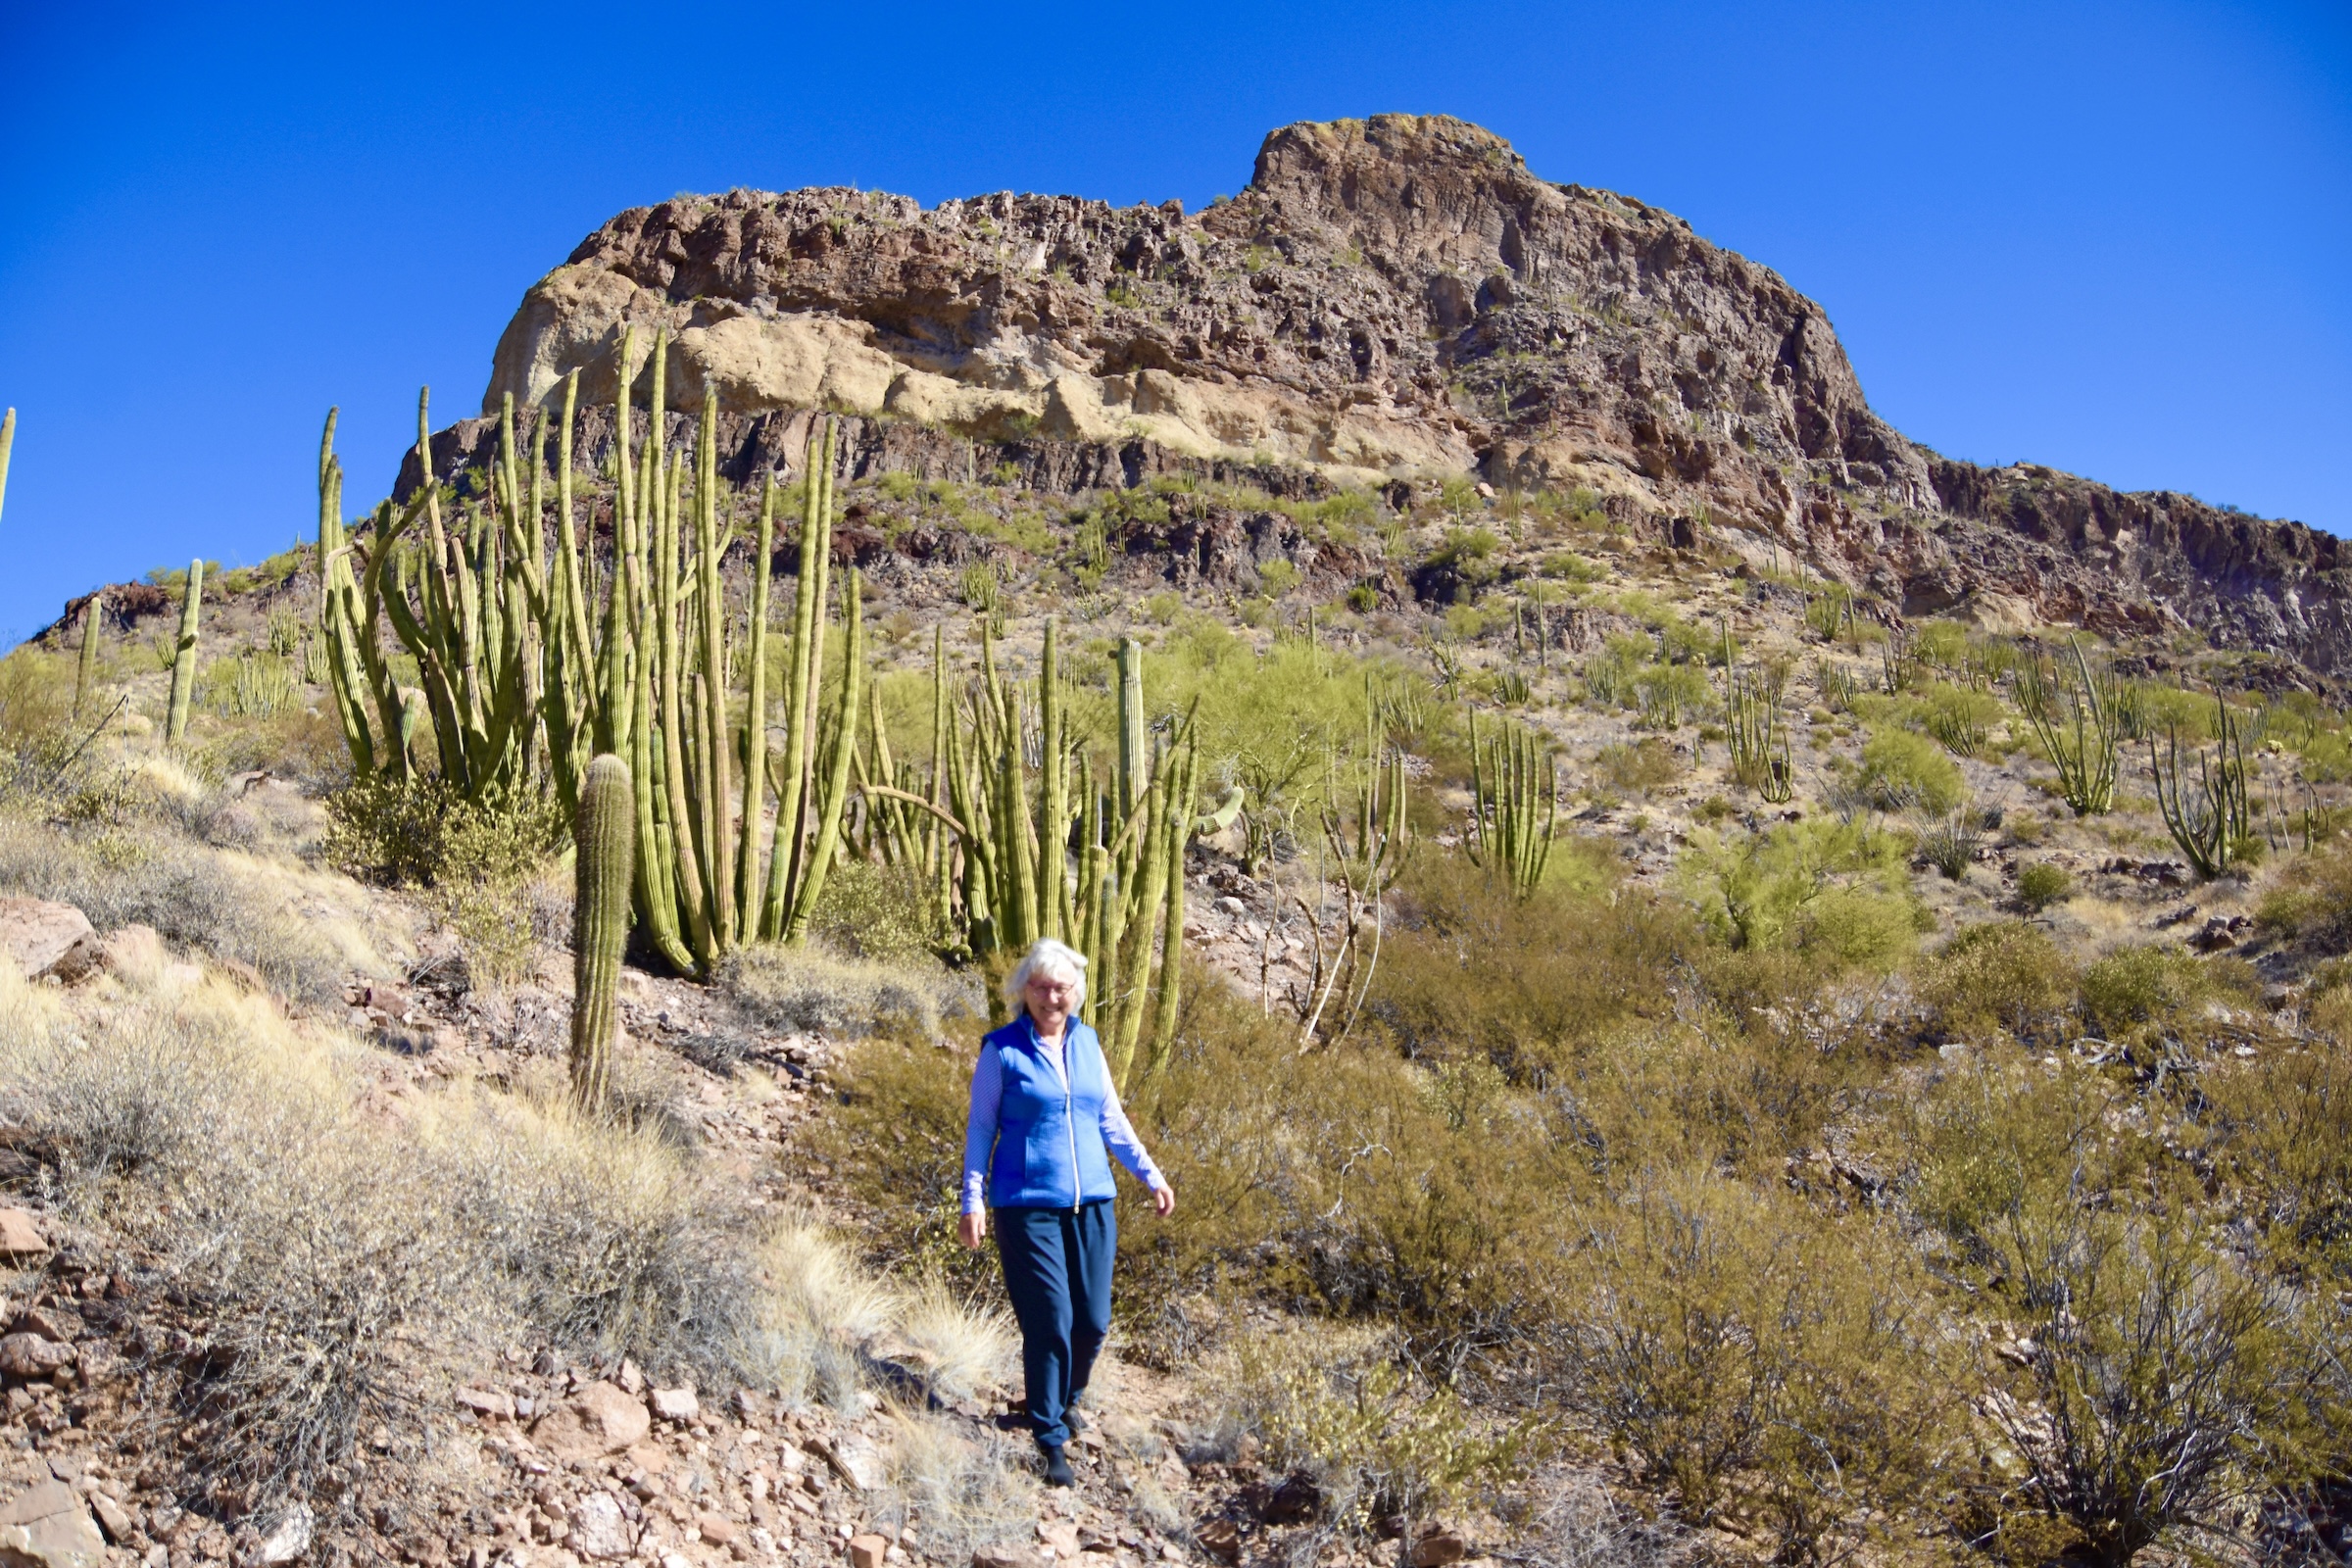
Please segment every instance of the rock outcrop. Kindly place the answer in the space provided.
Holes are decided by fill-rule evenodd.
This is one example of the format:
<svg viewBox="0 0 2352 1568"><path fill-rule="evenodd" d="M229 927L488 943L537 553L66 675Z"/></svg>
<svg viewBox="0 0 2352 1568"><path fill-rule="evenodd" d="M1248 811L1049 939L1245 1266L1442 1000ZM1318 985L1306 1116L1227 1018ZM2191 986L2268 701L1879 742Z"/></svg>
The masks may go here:
<svg viewBox="0 0 2352 1568"><path fill-rule="evenodd" d="M1619 194L1539 179L1500 137L1445 117L1382 116L1279 128L1266 139L1246 191L1203 212L1006 193L921 207L907 197L839 188L682 198L617 215L530 291L499 343L484 408L542 401L575 368L592 404L613 399L623 327L674 334L666 381L677 409L718 390L736 468L791 467L809 410L856 415L849 467L968 479L1004 466L1031 487L1076 491L1186 470L1292 489L1472 469L1497 487L1583 489L1681 544L1714 531L1741 549L1785 548L1901 611L2203 635L2352 673L2352 639L2332 538L2166 495L2128 495L2041 468L1987 469L1935 456L1875 416L1824 312L1770 270L1705 241L1681 219ZM444 473L475 457L488 429L470 420L434 448ZM588 445L611 442L609 414Z"/></svg>

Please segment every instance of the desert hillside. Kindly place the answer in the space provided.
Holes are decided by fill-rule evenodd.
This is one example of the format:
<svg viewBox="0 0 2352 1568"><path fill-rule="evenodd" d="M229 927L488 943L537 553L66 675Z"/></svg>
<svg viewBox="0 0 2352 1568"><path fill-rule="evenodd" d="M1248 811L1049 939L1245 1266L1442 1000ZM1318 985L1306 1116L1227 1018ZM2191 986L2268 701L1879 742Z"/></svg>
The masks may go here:
<svg viewBox="0 0 2352 1568"><path fill-rule="evenodd" d="M390 498L346 497L328 421L315 541L255 567L167 569L96 592L0 663L1 1553L22 1564L907 1565L2340 1563L2352 1545L2352 1377L2344 1366L2352 1022L2341 595L2331 537L2031 467L1984 470L1928 453L1874 416L1822 313L1780 278L1633 199L1537 179L1498 138L1454 121L1385 117L1275 131L1247 189L1200 214L1007 194L940 206L844 189L682 199L616 217L530 291L499 346L484 416L422 433ZM1040 1488L994 1258L954 1245L965 1084L1004 971L1042 933L1088 953L1096 1022L1137 1124L1182 1195L1170 1219L1123 1203L1118 1316L1071 1493Z"/></svg>

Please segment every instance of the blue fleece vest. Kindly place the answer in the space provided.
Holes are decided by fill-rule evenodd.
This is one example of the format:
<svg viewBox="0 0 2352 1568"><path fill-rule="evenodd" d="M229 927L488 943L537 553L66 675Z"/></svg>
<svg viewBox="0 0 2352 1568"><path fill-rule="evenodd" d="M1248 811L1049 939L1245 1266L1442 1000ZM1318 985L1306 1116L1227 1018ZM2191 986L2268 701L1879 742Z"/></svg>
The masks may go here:
<svg viewBox="0 0 2352 1568"><path fill-rule="evenodd" d="M985 1039L999 1051L1003 1088L996 1142L990 1160L989 1202L992 1207L1052 1207L1071 1209L1086 1201L1115 1197L1115 1186L1101 1127L1102 1110L1110 1091L1107 1067L1094 1029L1074 1017L1065 1024L1063 1053L1070 1079L1067 1089L1038 1042L1033 1022L1025 1014Z"/></svg>

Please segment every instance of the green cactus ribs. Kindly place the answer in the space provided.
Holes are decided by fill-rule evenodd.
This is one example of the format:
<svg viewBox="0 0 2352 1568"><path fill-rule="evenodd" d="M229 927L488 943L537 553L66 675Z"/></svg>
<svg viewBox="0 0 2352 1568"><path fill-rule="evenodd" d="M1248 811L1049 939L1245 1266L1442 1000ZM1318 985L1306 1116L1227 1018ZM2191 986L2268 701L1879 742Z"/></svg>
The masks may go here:
<svg viewBox="0 0 2352 1568"><path fill-rule="evenodd" d="M569 1065L574 1102L591 1112L600 1111L609 1102L613 1043L618 1025L617 984L629 922L636 826L631 776L627 764L615 755L596 756L585 772L576 818L575 901L573 934L575 995L571 1028Z"/></svg>

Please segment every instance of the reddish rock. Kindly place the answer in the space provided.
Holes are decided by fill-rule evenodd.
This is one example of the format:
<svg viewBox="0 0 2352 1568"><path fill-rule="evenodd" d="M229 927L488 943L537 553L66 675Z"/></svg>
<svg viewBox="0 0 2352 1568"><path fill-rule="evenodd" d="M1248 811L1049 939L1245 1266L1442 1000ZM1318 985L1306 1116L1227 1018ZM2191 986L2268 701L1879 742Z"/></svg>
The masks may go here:
<svg viewBox="0 0 2352 1568"><path fill-rule="evenodd" d="M588 1385L533 1426L530 1433L535 1444L557 1458L579 1463L625 1449L648 1435L652 1420L644 1404L611 1383L599 1382Z"/></svg>
<svg viewBox="0 0 2352 1568"><path fill-rule="evenodd" d="M852 1537L847 1544L847 1552L850 1568L882 1568L890 1544L885 1537L874 1534L859 1534Z"/></svg>
<svg viewBox="0 0 2352 1568"><path fill-rule="evenodd" d="M0 1506L0 1560L16 1568L100 1568L106 1559L106 1545L98 1528L72 1489L57 1480L39 1481Z"/></svg>
<svg viewBox="0 0 2352 1568"><path fill-rule="evenodd" d="M19 1259L42 1255L51 1250L34 1216L23 1208L12 1206L0 1206L0 1258Z"/></svg>
<svg viewBox="0 0 2352 1568"><path fill-rule="evenodd" d="M53 977L69 983L84 978L100 965L104 950L86 916L72 905L21 898L0 898L0 952L17 964L25 980Z"/></svg>

